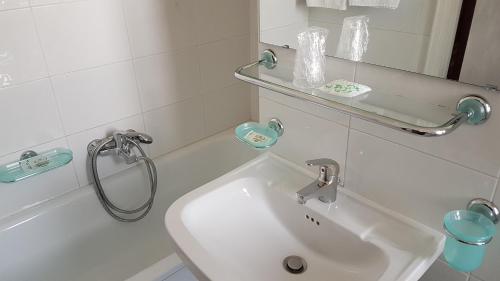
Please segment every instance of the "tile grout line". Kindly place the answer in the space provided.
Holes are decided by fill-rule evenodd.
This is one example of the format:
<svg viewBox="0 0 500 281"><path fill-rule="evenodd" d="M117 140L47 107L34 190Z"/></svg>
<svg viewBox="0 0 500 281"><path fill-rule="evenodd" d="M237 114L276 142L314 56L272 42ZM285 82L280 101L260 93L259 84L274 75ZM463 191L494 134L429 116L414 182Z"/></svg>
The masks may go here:
<svg viewBox="0 0 500 281"><path fill-rule="evenodd" d="M66 130L63 119L62 112L60 105L59 100L57 97L53 81L50 75L50 69L47 58L45 50L42 43L41 36L39 30L38 23L36 19L35 14L33 10L33 7L30 7L30 11L34 26L37 38L37 40L39 47L42 52L42 55L47 73L49 75L47 79L50 85L52 97L55 103L56 108L58 117L59 119L60 127L62 130L64 136L66 136L67 135Z"/></svg>
<svg viewBox="0 0 500 281"><path fill-rule="evenodd" d="M143 94L141 89L139 85L139 80L137 75L136 62L134 58L135 56L135 50L133 50L131 37L129 25L127 18L123 1L120 1L123 19L127 35L128 48L131 56L132 57L131 61L133 74L134 76L137 94L137 97L139 101L139 105L141 109L141 113L140 114L143 127L146 132L149 133L147 128L144 114L145 112L144 107Z"/></svg>
<svg viewBox="0 0 500 281"><path fill-rule="evenodd" d="M62 113L59 101L57 97L55 89L52 78L50 77L50 73L49 66L46 54L44 49L42 45L41 36L39 30L38 24L34 12L33 7L30 0L30 13L33 23L39 47L42 53L43 60L45 65L45 69L49 77L45 79L47 79L51 89L51 95L56 107L59 125L62 130L63 136L64 141L68 149L72 150L70 144L67 134L66 129L64 125ZM78 176L77 170L72 160L70 164L72 169L74 178L78 187L78 188L82 186L80 180Z"/></svg>
<svg viewBox="0 0 500 281"><path fill-rule="evenodd" d="M202 90L203 86L202 85L202 79L201 62L201 58L199 50L199 46L193 47L196 51L196 71L198 82L198 90L197 88L198 93L197 93L199 98L200 98L202 103L203 117L202 124L203 122L203 138L206 138L208 134L208 115L206 97Z"/></svg>
<svg viewBox="0 0 500 281"><path fill-rule="evenodd" d="M347 182L349 155L349 149L351 130L351 116L349 116L348 121L347 133L346 150L345 155L344 172L343 187L346 186Z"/></svg>
<svg viewBox="0 0 500 281"><path fill-rule="evenodd" d="M499 179L497 179L495 187L493 190L490 200L492 202L494 202L499 189L500 181Z"/></svg>
<svg viewBox="0 0 500 281"><path fill-rule="evenodd" d="M47 75L42 76L34 79L31 79L17 83L10 84L9 86L4 87L0 87L0 90L18 87L35 82L48 79L55 77L61 76L68 75L80 72L93 70L122 63L131 62L138 60L150 58L163 55L172 55L180 52L184 52L192 49L196 49L210 43L206 44L196 44L180 48L176 48L146 55L140 56L135 56L132 52L130 57L125 59L121 59L97 65L86 67L76 69L58 73L50 73L47 66ZM237 36L229 37L215 41L211 42L212 43L220 43L220 42L239 37L245 37L246 35L241 36ZM45 59L45 53L42 48L40 43L40 48L41 48L44 57ZM131 49L130 42L129 43L129 49ZM127 30L127 35L129 35L128 32L128 27ZM37 37L38 41L41 40ZM37 30L37 36L39 36Z"/></svg>
<svg viewBox="0 0 500 281"><path fill-rule="evenodd" d="M351 131L352 115L348 114L348 118L347 135L346 150L345 157L344 176L344 186L348 185L347 184L348 169L349 161L349 149L350 145ZM352 81L356 82L358 63L354 63L354 69L352 75Z"/></svg>

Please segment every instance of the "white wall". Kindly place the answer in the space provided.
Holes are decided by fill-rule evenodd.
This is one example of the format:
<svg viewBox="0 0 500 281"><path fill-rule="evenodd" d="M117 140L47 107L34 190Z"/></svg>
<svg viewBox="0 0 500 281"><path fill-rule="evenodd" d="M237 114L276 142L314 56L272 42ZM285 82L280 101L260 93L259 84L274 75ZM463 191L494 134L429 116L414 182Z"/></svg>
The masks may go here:
<svg viewBox="0 0 500 281"><path fill-rule="evenodd" d="M460 77L460 81L479 85L494 85L500 88L500 28L500 17L498 16L500 12L500 2L493 0L479 0L477 2L466 51Z"/></svg>
<svg viewBox="0 0 500 281"><path fill-rule="evenodd" d="M15 184L0 184L0 219L46 200L89 184L86 168L86 146L92 139L104 137L113 130L131 128L151 134L155 141L148 149L154 158L250 119L250 87L235 80L233 74L235 67L250 60L249 2L245 0L52 0L9 0L0 2L0 118L3 124L0 142L0 164L16 160L23 151L30 149L41 151L56 147L70 147L74 153L74 160L70 165ZM103 177L126 168L115 159L107 159L102 161Z"/></svg>
<svg viewBox="0 0 500 281"><path fill-rule="evenodd" d="M329 75L368 85L376 91L406 96L425 102L453 107L460 97L469 94L482 95L490 101L493 111L490 121L480 126L464 125L448 136L432 138L414 136L381 126L332 110L310 104L266 90L260 89L260 118L263 123L272 117L279 117L285 125L285 133L272 151L303 166L305 160L321 157L335 158L341 165L346 188L438 230L442 231L442 217L450 210L463 209L469 200L478 197L493 200L500 205L500 192L496 192L500 171L500 146L498 142L500 121L500 98L498 94L475 87L430 77L364 64L359 64L337 59L328 59ZM496 281L500 275L500 238L492 242L484 266L472 275L470 281ZM469 275L453 271L442 261L438 261L420 281L469 281ZM275 48L261 44L261 48L272 48L278 52L280 62L293 62L294 51Z"/></svg>

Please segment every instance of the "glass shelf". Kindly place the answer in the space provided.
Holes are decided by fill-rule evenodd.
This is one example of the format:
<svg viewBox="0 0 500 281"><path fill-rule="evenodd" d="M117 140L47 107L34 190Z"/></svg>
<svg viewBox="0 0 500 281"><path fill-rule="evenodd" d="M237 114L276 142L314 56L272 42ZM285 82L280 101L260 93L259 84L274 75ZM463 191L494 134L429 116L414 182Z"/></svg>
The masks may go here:
<svg viewBox="0 0 500 281"><path fill-rule="evenodd" d="M21 160L0 166L0 182L7 183L11 183L26 179L33 176L52 170L65 165L71 162L73 158L73 154L71 150L63 148L57 148L38 154L32 151L25 152L21 158Z"/></svg>
<svg viewBox="0 0 500 281"><path fill-rule="evenodd" d="M280 64L272 51L266 50L262 60L238 68L235 73L236 78L255 85L289 96L341 111L351 115L389 127L409 133L424 136L440 136L450 133L463 123L472 119L474 113L478 121L474 124L482 123L488 118L490 111L489 105L482 98L474 96L466 97L459 103L468 105L462 106L460 112L453 108L419 102L403 96L384 94L373 90L355 97L344 97L327 92L324 88L304 89L293 86L293 65L284 63ZM326 81L332 81L338 78L331 77L327 75ZM478 113L484 114L479 117Z"/></svg>

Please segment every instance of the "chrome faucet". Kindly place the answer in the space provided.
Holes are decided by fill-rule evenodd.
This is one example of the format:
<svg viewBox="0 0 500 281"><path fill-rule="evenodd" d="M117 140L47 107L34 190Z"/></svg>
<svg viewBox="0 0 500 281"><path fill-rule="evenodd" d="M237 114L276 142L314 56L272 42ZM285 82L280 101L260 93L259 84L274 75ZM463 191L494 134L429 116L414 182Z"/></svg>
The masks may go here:
<svg viewBox="0 0 500 281"><path fill-rule="evenodd" d="M90 156L93 154L95 149L101 144L105 143L105 145L100 149L99 153L104 153L112 151L116 152L116 154L125 159L127 164L131 164L137 162L139 159L132 150L132 147L137 145L141 143L147 144L151 144L153 141L152 137L144 133L137 132L130 129L125 131L116 131L110 136L103 139L97 139L90 142L87 149ZM131 142L135 142L135 144L131 144Z"/></svg>
<svg viewBox="0 0 500 281"><path fill-rule="evenodd" d="M307 166L319 166L319 174L318 179L304 188L297 192L297 199L300 204L305 204L307 200L314 198L318 198L321 202L328 203L332 203L336 201L338 185L340 181L339 174L340 168L338 163L335 160L323 158L322 159L318 159L306 161Z"/></svg>

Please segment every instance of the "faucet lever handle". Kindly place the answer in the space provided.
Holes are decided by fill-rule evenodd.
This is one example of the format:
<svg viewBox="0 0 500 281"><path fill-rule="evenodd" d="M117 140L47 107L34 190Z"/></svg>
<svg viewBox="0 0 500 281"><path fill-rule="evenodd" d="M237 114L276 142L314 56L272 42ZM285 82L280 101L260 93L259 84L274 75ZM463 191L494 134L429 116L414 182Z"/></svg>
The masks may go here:
<svg viewBox="0 0 500 281"><path fill-rule="evenodd" d="M339 164L335 160L326 158L322 158L316 159L306 161L307 166L319 166L319 172L318 181L321 186L329 185L335 181L340 181L338 176L340 169Z"/></svg>

